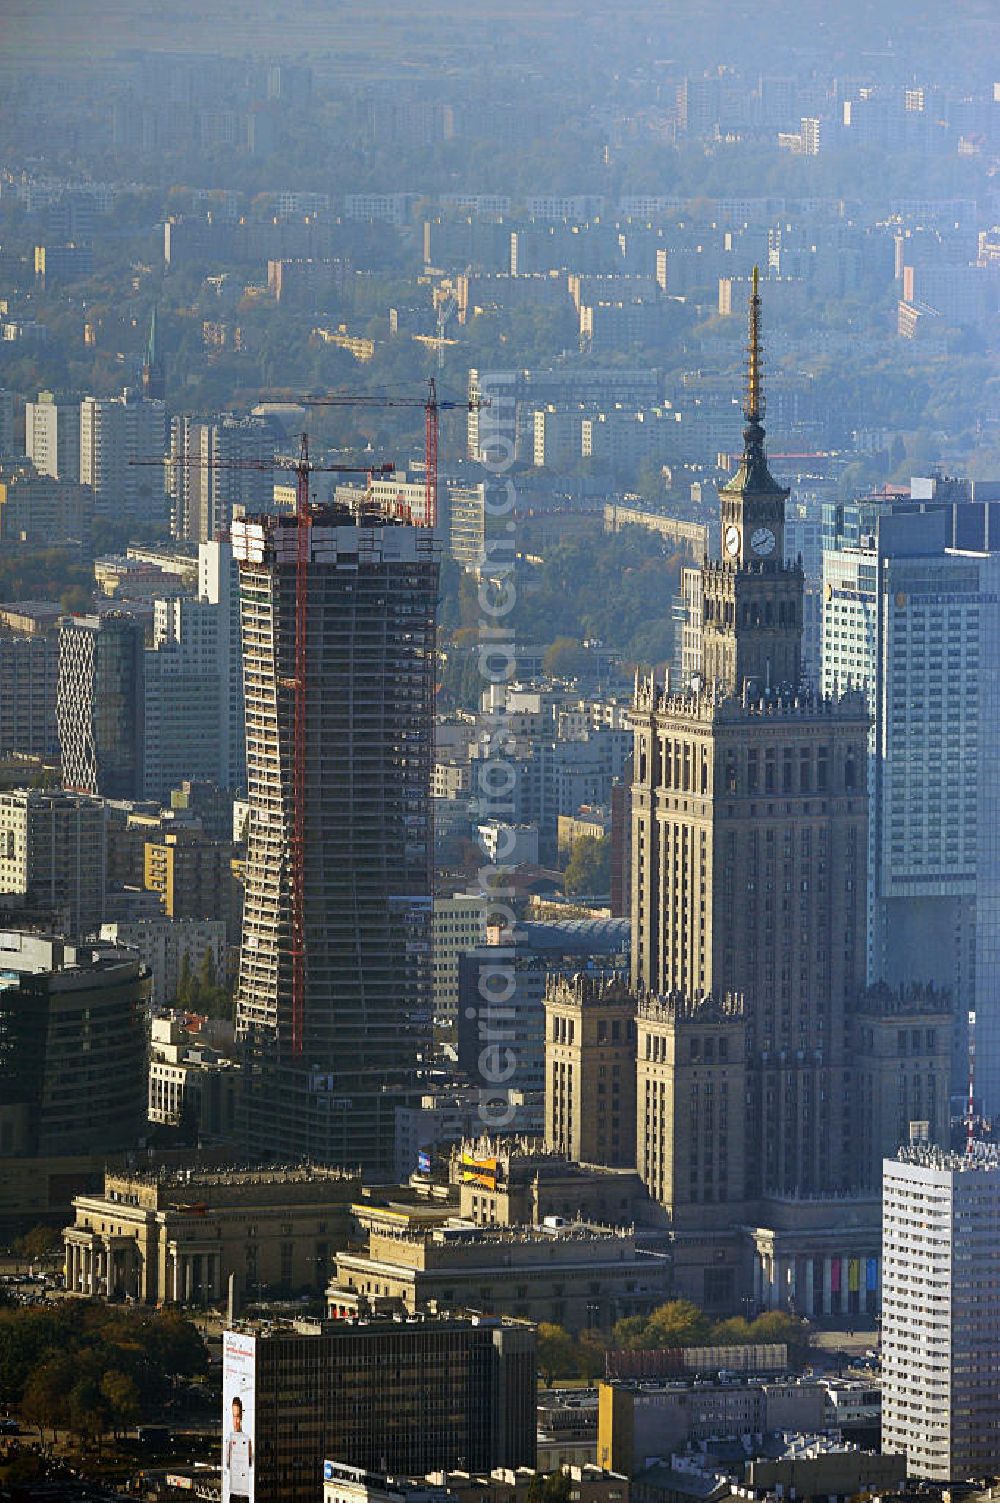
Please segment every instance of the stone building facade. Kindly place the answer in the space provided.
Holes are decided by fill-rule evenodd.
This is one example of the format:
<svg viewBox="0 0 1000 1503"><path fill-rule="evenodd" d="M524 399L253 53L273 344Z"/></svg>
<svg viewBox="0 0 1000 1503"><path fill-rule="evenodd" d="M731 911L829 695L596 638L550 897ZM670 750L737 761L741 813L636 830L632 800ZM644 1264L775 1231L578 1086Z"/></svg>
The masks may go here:
<svg viewBox="0 0 1000 1503"><path fill-rule="evenodd" d="M75 1222L64 1230L66 1289L78 1295L133 1299L145 1304L209 1305L225 1299L230 1275L235 1275L238 1291L254 1294L273 1287L288 1292L321 1288L332 1267L334 1254L347 1244L351 1204L360 1192L359 1178L328 1169L300 1167L235 1170L188 1170L171 1173L107 1172L103 1193L78 1195L73 1203Z"/></svg>

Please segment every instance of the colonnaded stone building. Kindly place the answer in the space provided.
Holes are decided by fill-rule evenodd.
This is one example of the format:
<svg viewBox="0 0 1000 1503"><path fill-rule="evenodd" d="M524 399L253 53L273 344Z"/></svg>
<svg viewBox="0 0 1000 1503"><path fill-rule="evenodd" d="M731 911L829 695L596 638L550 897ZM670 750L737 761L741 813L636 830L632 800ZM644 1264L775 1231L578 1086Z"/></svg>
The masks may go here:
<svg viewBox="0 0 1000 1503"><path fill-rule="evenodd" d="M210 1304L225 1299L231 1274L241 1294L279 1288L287 1293L324 1287L337 1251L347 1245L351 1204L360 1194L360 1178L335 1169L300 1166L217 1170L213 1169L106 1173L103 1193L78 1195L74 1201L75 1223L64 1230L66 1289L73 1294L111 1298L130 1297L141 1303Z"/></svg>

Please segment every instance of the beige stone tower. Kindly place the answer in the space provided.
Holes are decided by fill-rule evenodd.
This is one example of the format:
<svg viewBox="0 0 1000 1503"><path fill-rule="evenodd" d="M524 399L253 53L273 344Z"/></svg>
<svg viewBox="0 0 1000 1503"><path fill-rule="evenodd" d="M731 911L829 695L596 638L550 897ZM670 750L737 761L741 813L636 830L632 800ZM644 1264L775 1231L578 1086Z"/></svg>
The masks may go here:
<svg viewBox="0 0 1000 1503"><path fill-rule="evenodd" d="M633 1168L636 1136L635 997L621 977L580 973L572 977L555 977L550 981L545 998L546 1027L545 1144L550 1151L561 1152L576 1162Z"/></svg>
<svg viewBox="0 0 1000 1503"><path fill-rule="evenodd" d="M868 716L860 694L820 700L799 683L802 570L782 560L785 492L771 477L765 457L759 345L760 307L755 278L750 317L750 348L743 463L722 493L722 558L707 565L704 577L704 676L698 688L673 694L650 679L637 684L633 720L635 731L632 843L632 980L647 995L743 997L746 1038L746 1098L743 1109L744 1167L729 1166L724 1201L731 1203L841 1193L857 1181L857 1154L852 1119L852 1062L848 1046L851 1010L865 979ZM689 1110L675 1087L660 1117L660 1134ZM680 1194L679 1182L665 1178L655 1191L670 1207Z"/></svg>

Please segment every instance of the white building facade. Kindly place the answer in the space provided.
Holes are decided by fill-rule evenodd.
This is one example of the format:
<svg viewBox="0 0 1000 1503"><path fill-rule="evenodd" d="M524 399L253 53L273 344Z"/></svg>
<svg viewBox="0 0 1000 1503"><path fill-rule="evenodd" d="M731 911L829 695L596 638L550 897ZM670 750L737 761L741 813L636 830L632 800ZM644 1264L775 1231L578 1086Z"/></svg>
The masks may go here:
<svg viewBox="0 0 1000 1503"><path fill-rule="evenodd" d="M992 1146L975 1145L971 1156L917 1147L883 1165L882 1444L884 1453L906 1453L908 1476L944 1482L996 1474L1000 1468L1000 1393L996 1384L1000 1363L1000 1157Z"/></svg>

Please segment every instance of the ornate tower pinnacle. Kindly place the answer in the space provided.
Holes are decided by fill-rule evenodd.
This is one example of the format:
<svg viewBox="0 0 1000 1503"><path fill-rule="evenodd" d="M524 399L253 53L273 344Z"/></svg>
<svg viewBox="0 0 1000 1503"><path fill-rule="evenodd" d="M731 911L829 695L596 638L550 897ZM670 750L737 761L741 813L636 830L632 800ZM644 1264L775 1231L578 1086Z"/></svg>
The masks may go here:
<svg viewBox="0 0 1000 1503"><path fill-rule="evenodd" d="M752 287L748 310L747 376L744 412L744 464L749 485L760 489L776 485L767 468L764 443L765 431L762 421L765 409L763 385L763 360L761 350L761 300L759 290L759 267L754 265L752 275Z"/></svg>
<svg viewBox="0 0 1000 1503"><path fill-rule="evenodd" d="M722 554L721 566L709 565L704 576L703 671L708 683L721 683L737 694L749 684L755 693L775 687L797 688L801 677L802 571L784 561L785 502L789 493L769 472L765 444L761 341L761 307L759 269L754 266L749 303L746 384L744 404L743 453L735 474L720 490Z"/></svg>
<svg viewBox="0 0 1000 1503"><path fill-rule="evenodd" d="M760 422L764 414L764 401L762 379L762 362L760 350L760 316L761 302L759 292L759 267L755 265L752 272L752 290L749 302L748 325L748 346L747 391L744 415L748 423Z"/></svg>

